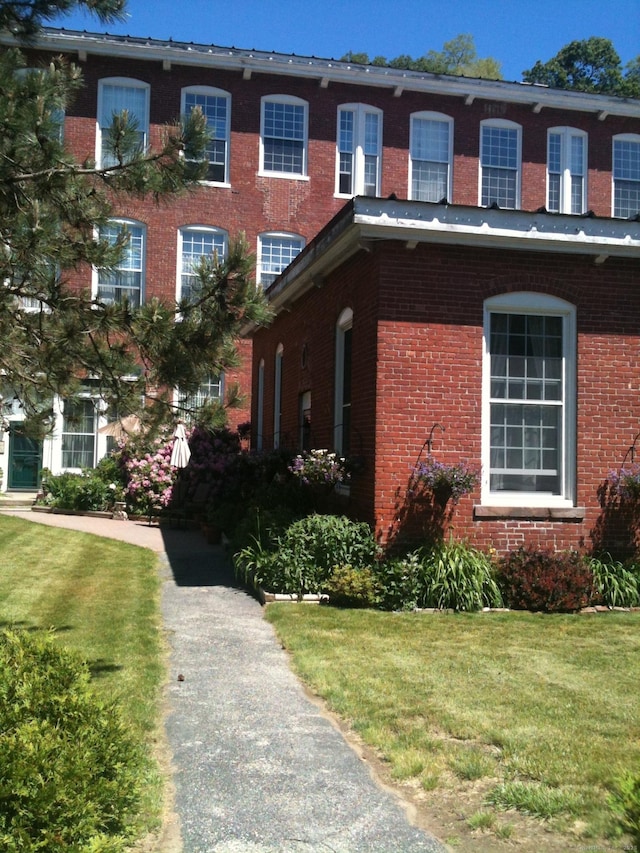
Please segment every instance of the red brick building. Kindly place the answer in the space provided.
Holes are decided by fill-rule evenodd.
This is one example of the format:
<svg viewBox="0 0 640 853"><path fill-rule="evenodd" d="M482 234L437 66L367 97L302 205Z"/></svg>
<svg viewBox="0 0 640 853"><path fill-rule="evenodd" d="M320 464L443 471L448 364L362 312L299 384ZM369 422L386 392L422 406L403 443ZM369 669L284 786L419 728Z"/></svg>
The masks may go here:
<svg viewBox="0 0 640 853"><path fill-rule="evenodd" d="M197 106L203 110L211 130L210 179L192 193L159 206L150 201L118 202L113 231L125 222L131 234L131 249L115 282L90 269L78 275L77 285L90 286L103 299L177 296L190 285L190 266L203 254L224 250L228 240L243 231L257 259L257 281L266 287L354 196L404 198L423 202L426 211L445 198L454 207L532 211L542 208L571 217L579 233L592 210L598 222L635 215L640 207L640 102L514 83L443 76L327 60L197 44L52 30L45 31L32 55L34 66L61 52L81 67L86 85L64 116L64 138L77 157L103 159L101 136L114 111L126 108L138 118L142 144L158 144L165 125ZM231 415L232 425L247 419L253 394L254 444L270 447L285 436L272 412L275 371L281 372L283 395L291 378L290 343L282 339L283 358L268 350L278 336L280 317L254 357L255 378L251 389L251 342L243 342L244 366L234 375L212 378L202 394L223 394L224 384L239 380L247 406ZM39 462L56 471L94 463L107 449L98 428L106 422L104 412L87 398L83 432L76 435L61 411L55 434L37 451ZM456 283L448 303L448 322L455 327L457 314L467 307L460 258L452 247L438 261L442 278ZM328 317L335 328L334 306L322 298L322 287L312 316L296 315L296 336ZM414 264L423 249L417 244L415 253L402 254L407 284L417 279ZM13 465L11 439L0 457L0 466L10 473ZM597 252L599 274L605 275L617 261ZM327 340L324 369L333 370L334 344ZM282 418L288 417L287 438L298 445L291 415L282 408ZM258 364L265 358L263 387L258 405ZM313 437L319 417L316 395L313 404ZM15 407L4 415L17 424L21 415ZM506 282L510 274L505 261L497 278ZM371 263L376 252L365 251L360 263ZM393 432L395 415L390 414L385 429ZM417 419L424 425L433 419L426 412ZM372 397L370 411L384 411ZM631 247L637 232L629 225ZM376 338L368 344L375 353Z"/></svg>

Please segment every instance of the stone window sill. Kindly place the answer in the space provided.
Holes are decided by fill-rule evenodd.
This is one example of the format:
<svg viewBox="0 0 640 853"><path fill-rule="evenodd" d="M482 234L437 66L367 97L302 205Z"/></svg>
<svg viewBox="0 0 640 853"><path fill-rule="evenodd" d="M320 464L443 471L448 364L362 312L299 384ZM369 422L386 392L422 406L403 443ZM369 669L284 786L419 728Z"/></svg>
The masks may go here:
<svg viewBox="0 0 640 853"><path fill-rule="evenodd" d="M498 506L485 506L475 505L474 510L474 520L481 520L511 519L537 521L541 520L578 522L583 520L585 516L585 507L520 507Z"/></svg>

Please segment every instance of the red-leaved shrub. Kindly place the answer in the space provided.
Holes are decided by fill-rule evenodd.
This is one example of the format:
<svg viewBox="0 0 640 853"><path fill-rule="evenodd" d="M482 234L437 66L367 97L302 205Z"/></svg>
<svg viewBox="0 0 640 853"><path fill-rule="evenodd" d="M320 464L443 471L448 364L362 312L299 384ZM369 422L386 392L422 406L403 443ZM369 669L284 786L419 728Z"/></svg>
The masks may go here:
<svg viewBox="0 0 640 853"><path fill-rule="evenodd" d="M506 604L513 609L519 609L548 612L574 612L587 605L590 601L593 582L593 571L581 555L573 551L558 552L531 547L523 546L502 558L499 567L499 582Z"/></svg>

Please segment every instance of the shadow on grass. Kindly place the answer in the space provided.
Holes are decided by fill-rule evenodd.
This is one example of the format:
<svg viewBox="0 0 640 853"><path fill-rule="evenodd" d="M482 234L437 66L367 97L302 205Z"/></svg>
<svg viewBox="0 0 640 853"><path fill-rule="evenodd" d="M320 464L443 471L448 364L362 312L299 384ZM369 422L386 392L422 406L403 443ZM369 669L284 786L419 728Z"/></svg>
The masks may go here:
<svg viewBox="0 0 640 853"><path fill-rule="evenodd" d="M92 678L99 678L109 674L124 670L123 666L101 659L92 662L88 662L88 667Z"/></svg>
<svg viewBox="0 0 640 853"><path fill-rule="evenodd" d="M196 531L161 528L165 552L176 585L184 587L210 587L221 586L237 589L241 588L235 578L231 562L223 546L208 544L200 532Z"/></svg>

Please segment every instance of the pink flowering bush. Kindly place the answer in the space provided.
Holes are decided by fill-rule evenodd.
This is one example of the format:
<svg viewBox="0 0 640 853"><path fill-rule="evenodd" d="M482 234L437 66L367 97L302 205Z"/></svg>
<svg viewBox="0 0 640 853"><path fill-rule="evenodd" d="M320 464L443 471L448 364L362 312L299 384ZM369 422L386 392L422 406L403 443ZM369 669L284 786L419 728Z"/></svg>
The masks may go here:
<svg viewBox="0 0 640 853"><path fill-rule="evenodd" d="M121 451L121 463L125 471L127 482L125 493L128 506L135 512L146 515L151 514L167 507L171 501L172 491L178 471L170 463L174 439L155 438L150 449L145 452L136 452L133 447L124 446Z"/></svg>

